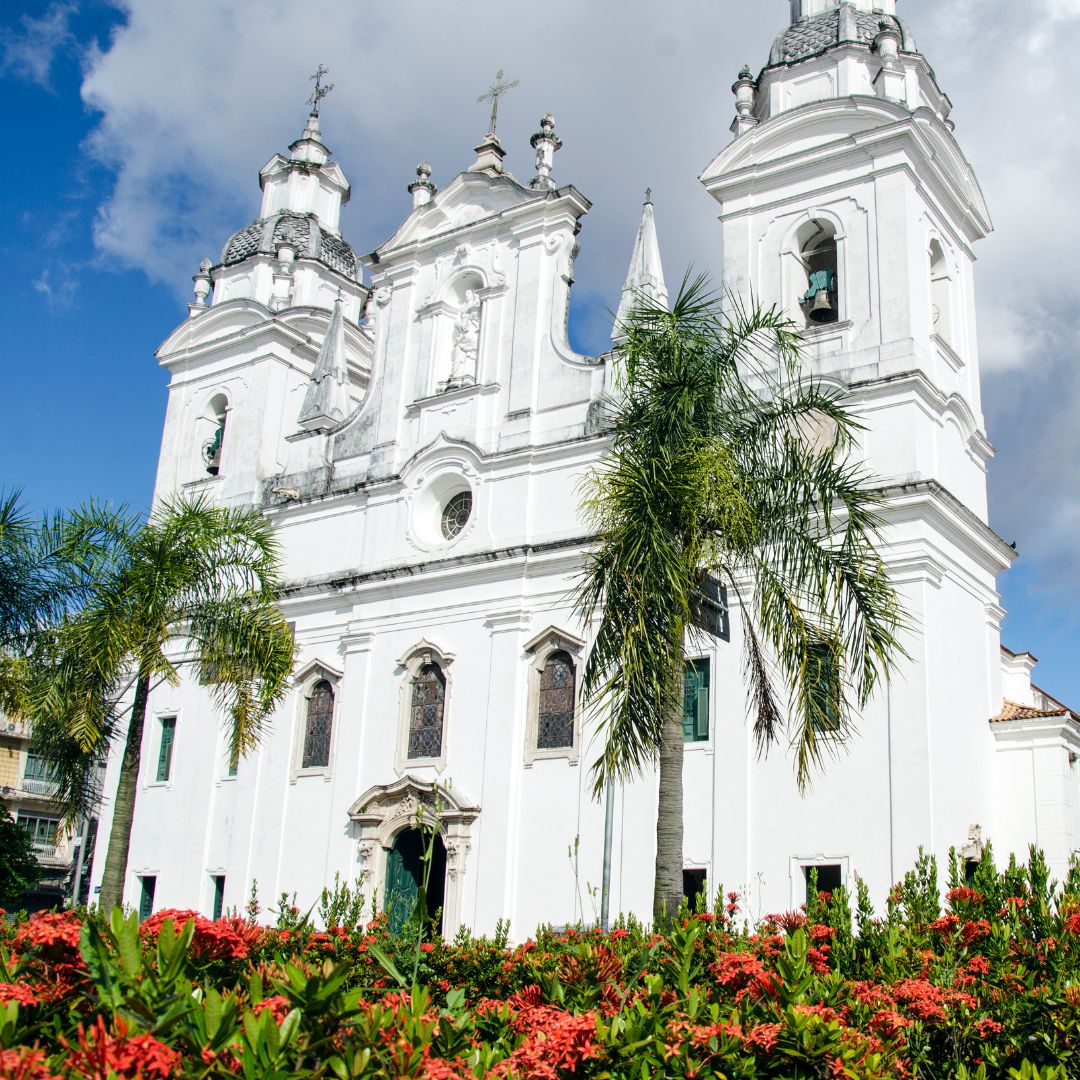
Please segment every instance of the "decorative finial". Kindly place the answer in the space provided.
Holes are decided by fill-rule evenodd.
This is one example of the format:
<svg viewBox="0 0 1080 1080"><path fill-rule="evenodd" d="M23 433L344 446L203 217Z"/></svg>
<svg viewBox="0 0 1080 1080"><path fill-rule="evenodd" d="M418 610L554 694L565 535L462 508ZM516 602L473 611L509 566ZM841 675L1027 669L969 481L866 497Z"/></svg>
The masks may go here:
<svg viewBox="0 0 1080 1080"><path fill-rule="evenodd" d="M196 314L195 309L202 309L206 307L208 298L212 288L212 278L211 274L212 264L210 258L203 258L200 263L198 273L193 277L194 287L194 302L190 307L191 313Z"/></svg>
<svg viewBox="0 0 1080 1080"><path fill-rule="evenodd" d="M756 87L754 78L749 65L744 65L732 87L736 100L736 117L731 127L732 132L738 137L757 125L758 121L753 114Z"/></svg>
<svg viewBox="0 0 1080 1080"><path fill-rule="evenodd" d="M307 103L311 106L312 115L319 116L319 103L333 91L334 83L324 86L322 82L323 78L330 73L321 63L316 72L309 80L315 82L315 88Z"/></svg>
<svg viewBox="0 0 1080 1080"><path fill-rule="evenodd" d="M501 68L497 73L495 81L486 93L478 96L477 103L491 102L492 108L488 134L495 136L496 130L498 109L501 98L520 84L520 80L514 80L508 83L504 82L504 72Z"/></svg>
<svg viewBox="0 0 1080 1080"><path fill-rule="evenodd" d="M417 179L408 185L408 191L413 197L414 209L430 203L436 191L436 185L431 182L432 166L425 161L421 161L416 169Z"/></svg>
<svg viewBox="0 0 1080 1080"><path fill-rule="evenodd" d="M644 205L652 205L653 201L652 196L652 191L651 187L647 187L645 193Z"/></svg>
<svg viewBox="0 0 1080 1080"><path fill-rule="evenodd" d="M533 189L550 189L555 186L550 176L553 167L554 155L562 146L562 141L555 131L555 120L552 114L547 113L540 120L540 130L531 137L531 145L536 151L535 165L537 173L531 184Z"/></svg>

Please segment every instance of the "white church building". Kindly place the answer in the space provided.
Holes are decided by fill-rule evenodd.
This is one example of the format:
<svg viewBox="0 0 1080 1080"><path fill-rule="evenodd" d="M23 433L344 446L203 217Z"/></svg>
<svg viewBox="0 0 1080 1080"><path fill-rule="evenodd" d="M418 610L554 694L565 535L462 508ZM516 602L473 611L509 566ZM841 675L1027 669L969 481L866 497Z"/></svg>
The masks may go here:
<svg viewBox="0 0 1080 1080"><path fill-rule="evenodd" d="M546 115L532 139L536 175L513 177L494 132L441 190L421 164L398 232L361 258L339 231L350 183L323 141L317 107L288 156L276 155L261 169L262 209L195 277L195 303L157 355L171 378L155 497L203 493L224 504L259 506L275 527L285 554L285 609L298 648L293 690L256 753L230 763L221 718L197 682L155 688L149 706L125 897L138 908L242 907L254 880L264 904L287 890L305 909L336 874L382 897L408 887L418 863L417 813L438 828L434 889L445 931L491 932L502 917L521 938L541 923L596 919L604 860L605 805L592 797L589 767L599 748L580 711L579 677L591 640L568 599L590 541L578 509L580 481L607 449L601 398L612 389L614 355L580 356L567 342L568 304L588 198L558 174L555 121ZM923 848L942 857L954 846L973 859L989 839L1000 857L1040 844L1059 878L1080 842L1080 719L1031 684L1032 655L1001 650L998 578L1015 554L987 525L987 469L993 453L984 429L975 320L975 246L992 228L978 182L954 135L949 102L892 0L790 0L791 16L760 73L738 75L733 137L702 172L701 236L722 254L723 287L782 307L805 329L806 362L825 383L843 386L865 426L861 451L884 487L886 559L915 629L906 642L911 658L866 709L854 740L801 797L783 747L759 761L747 717L738 617L694 659L686 725L685 862L688 887L739 889L752 916L803 903L809 866L825 885L865 879L878 903ZM648 777L612 792L610 910L651 914L657 779ZM624 296L666 294L651 203L645 205ZM119 755L109 765L93 885L99 885Z"/></svg>

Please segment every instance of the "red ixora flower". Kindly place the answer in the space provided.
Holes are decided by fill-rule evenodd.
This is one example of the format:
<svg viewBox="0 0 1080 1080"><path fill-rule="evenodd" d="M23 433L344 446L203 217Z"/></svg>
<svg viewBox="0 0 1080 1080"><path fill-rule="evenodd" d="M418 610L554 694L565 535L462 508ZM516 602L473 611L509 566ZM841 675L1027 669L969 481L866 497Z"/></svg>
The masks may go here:
<svg viewBox="0 0 1080 1080"><path fill-rule="evenodd" d="M281 1024L287 1016L291 1009L288 999L281 995L273 995L254 1004L251 1011L255 1016L267 1011L271 1012L277 1024Z"/></svg>
<svg viewBox="0 0 1080 1080"><path fill-rule="evenodd" d="M23 983L0 983L0 1005L13 1002L25 1007L31 1007L40 1003L40 999L31 987Z"/></svg>
<svg viewBox="0 0 1080 1080"><path fill-rule="evenodd" d="M106 1027L104 1018L99 1016L94 1024L85 1030L80 1024L78 1031L78 1046L73 1046L65 1039L60 1040L69 1053L65 1066L72 1074L90 1080L167 1080L177 1074L181 1063L181 1055L149 1034L130 1035L125 1021L121 1018L115 1019L115 1030L111 1031Z"/></svg>
<svg viewBox="0 0 1080 1080"><path fill-rule="evenodd" d="M0 1075L7 1080L59 1080L47 1066L44 1051L31 1047L21 1047L16 1049L0 1050Z"/></svg>
<svg viewBox="0 0 1080 1080"><path fill-rule="evenodd" d="M140 933L151 939L156 939L165 921L170 919L177 933L191 920L195 928L190 951L193 957L203 960L243 959L248 956L251 948L262 939L263 931L242 919L236 918L211 921L198 912L186 910L164 909L156 913L141 924Z"/></svg>
<svg viewBox="0 0 1080 1080"><path fill-rule="evenodd" d="M17 951L32 947L47 949L57 947L77 954L82 923L74 913L69 911L60 911L38 915L23 924L16 932L13 943Z"/></svg>
<svg viewBox="0 0 1080 1080"><path fill-rule="evenodd" d="M952 889L947 893L946 898L953 907L962 904L979 905L984 902L983 896L977 891L971 888L964 886Z"/></svg>

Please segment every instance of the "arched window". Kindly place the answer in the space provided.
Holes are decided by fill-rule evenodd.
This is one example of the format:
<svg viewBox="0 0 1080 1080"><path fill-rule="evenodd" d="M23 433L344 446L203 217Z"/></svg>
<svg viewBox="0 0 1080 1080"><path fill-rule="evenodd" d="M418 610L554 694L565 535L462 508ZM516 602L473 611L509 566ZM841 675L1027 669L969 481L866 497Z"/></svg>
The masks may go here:
<svg viewBox="0 0 1080 1080"><path fill-rule="evenodd" d="M228 403L227 398L222 394L217 394L210 401L205 417L204 432L205 436L201 445L201 455L207 474L214 476L219 475L224 441Z"/></svg>
<svg viewBox="0 0 1080 1080"><path fill-rule="evenodd" d="M432 661L423 665L413 680L409 723L407 757L411 759L440 757L442 753L443 723L446 692L446 680L440 666Z"/></svg>
<svg viewBox="0 0 1080 1080"><path fill-rule="evenodd" d="M568 652L560 651L551 654L547 659L541 673L539 696L539 710L537 730L537 749L549 749L572 747L574 742L574 723L576 692L575 666Z"/></svg>
<svg viewBox="0 0 1080 1080"><path fill-rule="evenodd" d="M936 239L931 241L929 249L930 267L932 315L932 333L946 341L951 342L952 329L951 294L951 282L945 253L940 243Z"/></svg>
<svg viewBox="0 0 1080 1080"><path fill-rule="evenodd" d="M330 682L324 679L315 684L308 699L304 743L301 768L305 769L314 768L326 768L329 764L331 738L335 696L334 689Z"/></svg>
<svg viewBox="0 0 1080 1080"><path fill-rule="evenodd" d="M798 299L809 324L823 324L835 322L839 319L838 253L835 227L826 221L812 220L801 227L798 233L798 256L805 273L805 291Z"/></svg>

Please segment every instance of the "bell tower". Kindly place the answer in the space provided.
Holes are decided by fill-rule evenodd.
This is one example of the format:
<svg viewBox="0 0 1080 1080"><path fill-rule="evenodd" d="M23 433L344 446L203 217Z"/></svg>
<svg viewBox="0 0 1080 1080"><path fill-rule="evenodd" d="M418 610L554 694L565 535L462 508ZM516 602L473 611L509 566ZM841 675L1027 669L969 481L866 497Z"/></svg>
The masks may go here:
<svg viewBox="0 0 1080 1080"><path fill-rule="evenodd" d="M883 554L912 629L904 640L908 656L865 709L849 758L827 769L811 800L783 812L792 863L814 851L846 852L883 890L917 855L919 845L941 852L963 844L972 823L996 820L995 745L989 720L1000 708L1000 604L995 579L1012 563L1012 551L987 525L987 467L993 452L984 432L975 319L975 248L993 227L978 182L954 135L950 103L906 24L887 0L788 0L789 19L757 75L745 67L735 81L734 137L706 168L700 179L718 204L724 287L762 306L778 305L803 332L806 365L823 385L840 391L863 424L857 456L880 481ZM837 807L875 807L888 832L853 835Z"/></svg>
<svg viewBox="0 0 1080 1080"><path fill-rule="evenodd" d="M991 451L983 430L974 303L974 247L992 228L980 187L953 134L949 103L907 24L895 15L895 0L790 0L790 25L775 39L768 61L756 77L745 67L735 82L734 140L710 163L700 179L719 204L725 285L766 304L779 304L806 333L806 353L816 373L848 388L865 406L868 423L864 449L872 471L895 481L936 481L985 522L987 510L985 472Z"/></svg>

